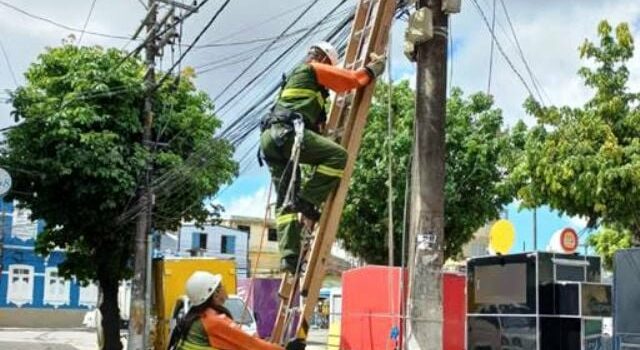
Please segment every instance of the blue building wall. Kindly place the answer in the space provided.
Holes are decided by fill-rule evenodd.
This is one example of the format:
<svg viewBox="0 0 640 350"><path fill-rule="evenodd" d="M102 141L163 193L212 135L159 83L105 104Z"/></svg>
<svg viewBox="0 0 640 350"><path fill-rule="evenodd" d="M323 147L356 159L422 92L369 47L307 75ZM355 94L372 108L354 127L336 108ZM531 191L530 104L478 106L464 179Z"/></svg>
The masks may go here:
<svg viewBox="0 0 640 350"><path fill-rule="evenodd" d="M12 232L14 207L13 203L9 202L0 201L0 225L2 228L2 247L0 259L1 268L0 281L0 308L14 308L19 307L23 308L72 309L87 309L90 307L83 305L79 305L80 290L81 286L74 280L70 281L68 304L55 306L44 303L45 285L45 272L47 267L57 267L65 258L65 253L62 251L54 251L48 257L43 257L35 253L34 248L35 238L28 239L24 240L14 236ZM25 265L33 268L34 273L32 277L33 281L32 302L23 304L19 306L12 302L8 301L9 277L9 267L16 264ZM42 221L37 221L37 233L41 232L44 226Z"/></svg>

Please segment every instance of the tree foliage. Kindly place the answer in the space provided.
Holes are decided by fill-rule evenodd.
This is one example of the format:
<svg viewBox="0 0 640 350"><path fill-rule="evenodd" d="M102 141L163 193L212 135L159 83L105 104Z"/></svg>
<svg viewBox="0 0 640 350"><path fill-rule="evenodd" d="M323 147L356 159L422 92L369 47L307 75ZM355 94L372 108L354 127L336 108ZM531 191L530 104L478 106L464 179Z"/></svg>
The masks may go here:
<svg viewBox="0 0 640 350"><path fill-rule="evenodd" d="M389 141L392 147L391 161L393 165L393 193L395 263L400 264L405 193L413 138L414 94L406 81L394 85L392 102L393 118L393 137L389 140L387 122L388 85L378 82L347 198L339 233L346 249L370 263L387 263L388 200L388 171L389 155L387 149ZM471 239L474 232L492 219L497 218L503 205L509 202L511 198L502 183L503 174L499 165L508 158L511 142L502 128L502 112L494 108L492 98L480 92L465 98L461 90L454 89L447 105L446 134L445 235L445 257L451 257L460 253L463 245Z"/></svg>
<svg viewBox="0 0 640 350"><path fill-rule="evenodd" d="M583 78L585 85L593 91L593 96L580 108L549 106L545 107L530 99L525 104L527 111L537 119L538 125L528 138L522 157L512 171L512 178L525 207L532 207L541 204L547 204L552 208L571 216L583 216L589 218L589 226L594 227L599 224L619 228L618 232L629 232L637 243L640 239L640 111L638 107L639 94L628 89L629 71L625 64L633 56L634 44L628 25L623 22L614 29L605 20L598 25L599 42L585 41L580 47L580 57L590 60L593 64L581 68L577 73ZM600 233L605 236L591 240L602 247L604 241L612 237L611 231L606 229Z"/></svg>
<svg viewBox="0 0 640 350"><path fill-rule="evenodd" d="M596 234L589 236L587 243L595 248L597 253L602 256L603 267L609 270L613 270L613 258L616 251L620 249L630 248L632 245L630 231L614 227L604 227Z"/></svg>
<svg viewBox="0 0 640 350"><path fill-rule="evenodd" d="M38 236L37 250L45 255L56 247L65 248L68 258L59 266L61 274L85 280L98 280L102 289L117 287L117 282L130 274L135 219L140 211L135 198L142 185L147 164L153 164L156 191L154 227L160 230L177 228L183 219L201 222L216 216L218 208L206 208L202 200L218 191L220 186L232 179L236 171L231 145L212 136L221 123L213 114L213 105L206 94L197 90L189 77L170 79L154 92L154 124L153 139L158 142L153 153L142 145L142 110L144 95L143 79L147 68L136 57L125 59L125 53L118 50L67 45L46 50L27 70L25 86L19 88L12 96L14 112L22 123L8 132L0 163L11 171L14 181L14 190L11 195L23 206L31 210L33 219L43 219L46 224L44 232Z"/></svg>

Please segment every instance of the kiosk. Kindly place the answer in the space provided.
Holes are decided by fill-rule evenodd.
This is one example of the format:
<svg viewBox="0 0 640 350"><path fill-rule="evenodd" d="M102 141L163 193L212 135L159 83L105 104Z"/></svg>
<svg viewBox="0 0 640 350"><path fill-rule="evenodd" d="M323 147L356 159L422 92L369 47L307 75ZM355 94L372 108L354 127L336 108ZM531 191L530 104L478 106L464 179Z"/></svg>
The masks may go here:
<svg viewBox="0 0 640 350"><path fill-rule="evenodd" d="M467 263L467 350L570 350L607 349L610 345L602 336L603 318L611 316L612 309L611 296L611 286L601 283L600 257L578 255L572 252L577 246L577 236L572 229L566 229L554 237L561 241L560 249L554 249L554 243L550 244L550 249L556 252L538 252L489 256L470 259Z"/></svg>

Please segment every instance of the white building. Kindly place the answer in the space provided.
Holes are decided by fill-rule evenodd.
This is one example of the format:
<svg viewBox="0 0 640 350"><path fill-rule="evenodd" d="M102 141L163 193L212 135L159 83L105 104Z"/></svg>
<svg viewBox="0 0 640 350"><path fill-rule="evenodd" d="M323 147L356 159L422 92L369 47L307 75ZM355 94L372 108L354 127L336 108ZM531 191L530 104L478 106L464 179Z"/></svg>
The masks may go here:
<svg viewBox="0 0 640 350"><path fill-rule="evenodd" d="M219 226L206 225L202 228L197 228L195 224L185 223L177 234L163 235L161 246L161 253L165 255L182 256L209 256L229 259L230 258L234 259L236 263L237 277L247 277L248 267L248 236L247 232L230 228Z"/></svg>

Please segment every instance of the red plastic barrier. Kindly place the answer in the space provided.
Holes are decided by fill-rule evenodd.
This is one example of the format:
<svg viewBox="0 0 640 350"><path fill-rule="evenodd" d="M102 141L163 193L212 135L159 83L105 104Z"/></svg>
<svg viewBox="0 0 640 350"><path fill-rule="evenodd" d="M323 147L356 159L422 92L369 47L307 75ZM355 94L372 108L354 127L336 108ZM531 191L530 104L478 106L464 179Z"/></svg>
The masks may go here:
<svg viewBox="0 0 640 350"><path fill-rule="evenodd" d="M465 287L466 279L463 274L445 273L443 277L443 350L465 350L465 326L466 306Z"/></svg>
<svg viewBox="0 0 640 350"><path fill-rule="evenodd" d="M404 298L401 298L401 284L402 272L401 268L391 268L384 266L368 266L346 271L342 276L341 350L391 350L401 347L402 341L402 324L401 320ZM459 274L445 273L443 281L443 320L444 350L464 350L466 301L465 294L465 277ZM400 336L394 341L391 336L393 327L398 327Z"/></svg>

